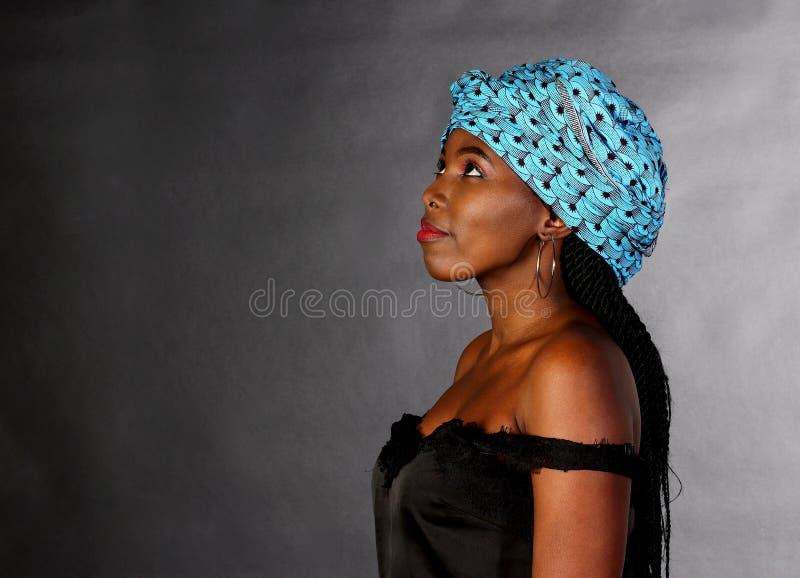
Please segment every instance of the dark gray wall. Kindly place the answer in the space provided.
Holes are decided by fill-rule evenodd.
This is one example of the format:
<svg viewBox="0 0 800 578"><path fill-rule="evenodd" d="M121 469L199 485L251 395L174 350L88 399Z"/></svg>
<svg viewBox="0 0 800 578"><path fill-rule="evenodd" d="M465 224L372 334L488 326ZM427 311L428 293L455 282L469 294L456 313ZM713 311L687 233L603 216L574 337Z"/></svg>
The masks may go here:
<svg viewBox="0 0 800 578"><path fill-rule="evenodd" d="M463 70L480 67L496 75L513 65L555 56L579 57L594 63L647 112L662 139L670 175L666 219L656 251L626 289L664 354L674 399L672 461L684 491L672 505L672 567L674 576L791 576L800 564L797 436L798 316L794 298L798 288L798 86L796 44L799 9L791 1L617 2L288 2L284 3L20 2L6 7L1 23L2 201L0 208L4 337L0 424L2 525L0 571L4 576L115 577L347 577L376 575L368 471L399 414L426 410L450 382L460 348L487 325L486 317L440 316L425 308L405 317L382 314L313 317L302 312L296 299L314 288L327 300L339 288L359 298L369 289L391 289L402 304L430 284L414 237L450 104L448 86ZM252 309L250 300L274 278L276 292L296 291L285 315Z"/></svg>

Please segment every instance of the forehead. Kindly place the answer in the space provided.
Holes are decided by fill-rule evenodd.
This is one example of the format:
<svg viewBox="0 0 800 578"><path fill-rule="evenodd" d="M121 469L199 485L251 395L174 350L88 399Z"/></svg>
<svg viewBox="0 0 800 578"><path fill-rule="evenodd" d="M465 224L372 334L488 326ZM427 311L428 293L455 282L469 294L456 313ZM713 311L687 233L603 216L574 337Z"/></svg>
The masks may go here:
<svg viewBox="0 0 800 578"><path fill-rule="evenodd" d="M499 156L481 139L462 128L456 128L450 134L444 144L443 149L440 154L440 158L449 155L453 157L471 153L476 154L484 159L494 167L499 169L504 163L503 159Z"/></svg>
<svg viewBox="0 0 800 578"><path fill-rule="evenodd" d="M464 129L459 127L453 130L448 137L443 147L445 152L455 152L458 147L465 146L476 146L483 149L488 152L491 150L484 141Z"/></svg>
<svg viewBox="0 0 800 578"><path fill-rule="evenodd" d="M453 162L463 155L472 154L482 158L493 172L494 177L504 179L511 179L524 188L525 191L530 192L530 188L505 161L502 157L497 154L486 142L464 129L459 127L452 131L445 142L443 151L438 158L442 163L447 156Z"/></svg>

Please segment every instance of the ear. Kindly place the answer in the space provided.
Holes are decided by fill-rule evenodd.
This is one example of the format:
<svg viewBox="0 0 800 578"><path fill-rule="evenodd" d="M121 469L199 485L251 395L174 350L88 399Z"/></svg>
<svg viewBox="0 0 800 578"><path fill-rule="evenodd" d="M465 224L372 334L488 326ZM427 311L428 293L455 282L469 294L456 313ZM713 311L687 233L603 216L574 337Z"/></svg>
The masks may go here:
<svg viewBox="0 0 800 578"><path fill-rule="evenodd" d="M557 240L565 237L572 233L572 231L550 208L550 216L545 222L539 234L540 240L550 240L551 236Z"/></svg>

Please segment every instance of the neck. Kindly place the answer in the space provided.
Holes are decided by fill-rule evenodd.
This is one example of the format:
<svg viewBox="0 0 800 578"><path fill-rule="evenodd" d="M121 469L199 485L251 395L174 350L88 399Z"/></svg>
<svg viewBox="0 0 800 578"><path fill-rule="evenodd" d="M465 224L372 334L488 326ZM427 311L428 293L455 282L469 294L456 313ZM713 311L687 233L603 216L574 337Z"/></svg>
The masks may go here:
<svg viewBox="0 0 800 578"><path fill-rule="evenodd" d="M550 333L583 312L583 308L569 296L564 285L558 258L551 287L552 248L548 242L542 251L539 274L539 290L536 283L536 257L538 253L538 243L534 243L535 249L533 253L504 268L478 279L491 319L491 337L488 350L489 354L524 341L532 340Z"/></svg>

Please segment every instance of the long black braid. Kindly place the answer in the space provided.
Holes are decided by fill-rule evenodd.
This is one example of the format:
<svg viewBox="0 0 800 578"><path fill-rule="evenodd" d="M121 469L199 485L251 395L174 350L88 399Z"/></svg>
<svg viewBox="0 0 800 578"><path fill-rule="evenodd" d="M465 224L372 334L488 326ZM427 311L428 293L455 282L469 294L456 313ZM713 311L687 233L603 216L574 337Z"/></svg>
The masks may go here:
<svg viewBox="0 0 800 578"><path fill-rule="evenodd" d="M668 468L669 432L671 413L671 399L668 380L660 355L646 327L624 295L611 266L598 254L573 233L563 239L560 258L562 274L567 292L575 301L591 310L626 355L635 379L640 405L642 428L640 453L645 463L645 474L634 483L631 497L634 508L634 531L628 542L628 548L635 550L634 562L635 576L661 576L662 548L663 543L666 574L669 578L670 510ZM664 510L662 514L662 495Z"/></svg>

